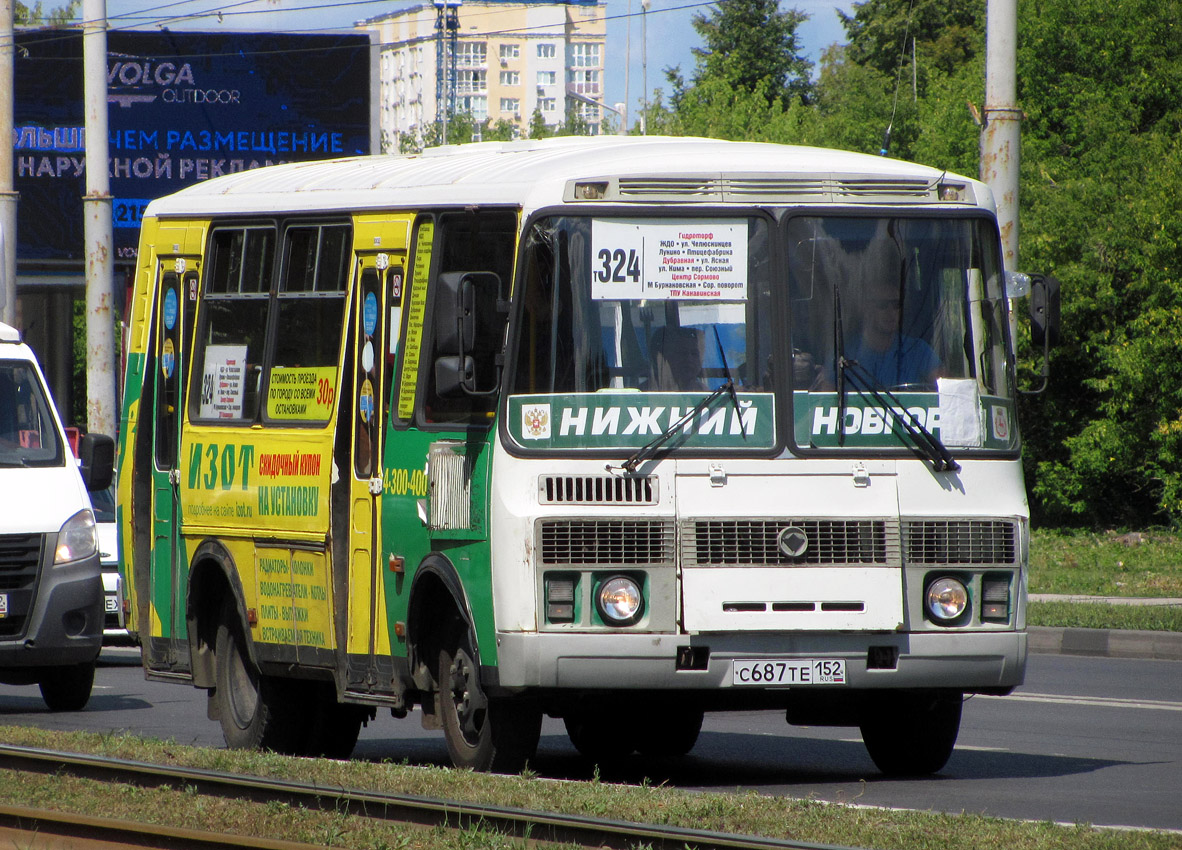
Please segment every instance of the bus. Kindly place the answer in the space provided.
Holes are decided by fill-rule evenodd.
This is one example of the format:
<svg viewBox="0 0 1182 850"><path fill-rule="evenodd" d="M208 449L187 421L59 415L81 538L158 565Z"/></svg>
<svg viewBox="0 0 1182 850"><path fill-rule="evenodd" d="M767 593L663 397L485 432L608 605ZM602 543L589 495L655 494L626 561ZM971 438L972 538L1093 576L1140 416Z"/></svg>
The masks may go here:
<svg viewBox="0 0 1182 850"><path fill-rule="evenodd" d="M683 138L611 137L471 144L398 155L279 165L212 179L151 203L144 218L129 318L118 484L122 571L147 678L202 688L229 746L345 758L379 709L441 731L455 766L517 773L535 753L543 717L560 718L577 750L591 760L684 755L695 745L706 711L782 710L788 724L858 726L872 760L887 775L937 772L953 750L966 694L1005 694L1024 681L1029 520L1021 463L1011 306L1024 277L1005 270L992 196L984 183L921 165L826 149Z"/></svg>

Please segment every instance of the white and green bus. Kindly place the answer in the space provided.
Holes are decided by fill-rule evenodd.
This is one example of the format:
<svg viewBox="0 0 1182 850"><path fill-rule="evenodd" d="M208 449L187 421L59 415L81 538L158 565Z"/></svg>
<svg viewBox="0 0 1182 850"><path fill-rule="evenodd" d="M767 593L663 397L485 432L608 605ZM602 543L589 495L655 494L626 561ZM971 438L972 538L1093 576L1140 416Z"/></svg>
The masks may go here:
<svg viewBox="0 0 1182 850"><path fill-rule="evenodd" d="M590 759L685 754L695 744L705 712L760 708L783 711L789 724L855 725L884 773L936 772L952 753L966 693L1004 694L1023 682L1029 526L1020 455L1009 297L992 197L985 184L932 168L841 151L710 140L625 137L480 144L391 156L284 165L214 179L151 203L144 220L130 319L119 482L122 565L147 676L206 688L229 745L344 756L379 708L442 730L455 765L517 772L535 752L543 715L562 718L573 744Z"/></svg>

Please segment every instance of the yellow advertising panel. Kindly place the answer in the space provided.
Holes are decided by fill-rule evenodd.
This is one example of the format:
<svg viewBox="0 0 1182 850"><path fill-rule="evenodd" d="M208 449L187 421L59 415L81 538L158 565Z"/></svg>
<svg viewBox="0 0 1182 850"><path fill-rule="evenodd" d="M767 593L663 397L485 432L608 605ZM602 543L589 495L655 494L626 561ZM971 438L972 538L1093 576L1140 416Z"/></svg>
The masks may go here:
<svg viewBox="0 0 1182 850"><path fill-rule="evenodd" d="M416 250L407 309L408 313L401 379L399 388L397 414L400 419L408 419L413 415L420 360L432 252L434 223L430 220L425 220L419 224L416 240Z"/></svg>
<svg viewBox="0 0 1182 850"><path fill-rule="evenodd" d="M255 639L262 642L331 649L333 644L332 616L326 560L324 552L260 547L256 549L257 615Z"/></svg>
<svg viewBox="0 0 1182 850"><path fill-rule="evenodd" d="M328 530L332 459L331 435L325 432L283 433L275 430L207 428L190 427L184 432L180 461L181 469L180 492L183 525L218 529L243 534L260 530L270 533L287 533L298 539L324 538Z"/></svg>
<svg viewBox="0 0 1182 850"><path fill-rule="evenodd" d="M276 367L271 369L267 397L267 417L273 420L305 420L326 421L331 417L337 389L337 368L333 366L311 367Z"/></svg>

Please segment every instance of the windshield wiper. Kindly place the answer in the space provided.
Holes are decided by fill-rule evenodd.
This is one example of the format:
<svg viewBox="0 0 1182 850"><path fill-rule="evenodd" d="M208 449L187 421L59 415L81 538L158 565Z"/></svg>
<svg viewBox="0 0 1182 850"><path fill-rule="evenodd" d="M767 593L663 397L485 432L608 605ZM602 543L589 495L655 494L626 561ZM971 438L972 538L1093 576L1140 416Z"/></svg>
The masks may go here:
<svg viewBox="0 0 1182 850"><path fill-rule="evenodd" d="M729 395L733 405L740 429L740 433L745 441L746 437L746 431L743 422L742 412L737 395L734 380L728 365L718 331L717 325L712 325L722 365L727 382L722 388L729 388Z"/></svg>
<svg viewBox="0 0 1182 850"><path fill-rule="evenodd" d="M843 386L847 370L855 391L864 397L868 395L877 403L894 414L902 426L918 456L930 460L935 472L956 471L961 468L943 443L904 408L903 403L890 391L877 382L873 375L856 361L847 359L839 354L837 362L838 366L839 388ZM839 434L844 433L844 405L838 428ZM844 391L839 390L844 400Z"/></svg>
<svg viewBox="0 0 1182 850"><path fill-rule="evenodd" d="M620 467L631 473L635 472L638 465L648 459L656 455L662 446L725 392L735 393L733 381L729 380L707 395L685 414L654 439L637 450L621 463ZM611 464L606 464L609 472L614 468Z"/></svg>

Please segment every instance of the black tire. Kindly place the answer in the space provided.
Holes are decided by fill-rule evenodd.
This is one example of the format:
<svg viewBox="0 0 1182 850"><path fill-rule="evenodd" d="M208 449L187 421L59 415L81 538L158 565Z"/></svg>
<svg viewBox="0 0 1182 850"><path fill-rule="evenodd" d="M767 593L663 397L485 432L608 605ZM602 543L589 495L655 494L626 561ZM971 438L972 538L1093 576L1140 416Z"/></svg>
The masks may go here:
<svg viewBox="0 0 1182 850"><path fill-rule="evenodd" d="M39 681L40 693L51 712L81 711L88 703L92 689L96 665L94 661L82 664L49 668Z"/></svg>
<svg viewBox="0 0 1182 850"><path fill-rule="evenodd" d="M342 760L348 759L356 745L363 722L369 717L369 709L363 706L338 703L334 688L328 682L314 686L315 693L310 695L315 702L315 717L306 748L306 755Z"/></svg>
<svg viewBox="0 0 1182 850"><path fill-rule="evenodd" d="M563 719L569 739L581 755L597 764L615 764L632 754L637 748L636 729L611 711L605 712L569 713Z"/></svg>
<svg viewBox="0 0 1182 850"><path fill-rule="evenodd" d="M872 759L881 772L890 776L916 776L934 773L942 769L951 755L958 735L964 698L960 693L925 692L917 694L886 694L867 709L860 727L864 743Z"/></svg>
<svg viewBox="0 0 1182 850"><path fill-rule="evenodd" d="M704 713L701 709L667 706L648 713L639 725L636 738L638 751L643 755L651 757L679 757L688 754L693 748L699 736L704 718Z"/></svg>
<svg viewBox="0 0 1182 850"><path fill-rule="evenodd" d="M534 753L540 736L541 712L535 707L490 699L481 686L478 666L470 637L465 637L440 651L438 660L439 708L447 748L453 765L477 771L510 774L520 773Z"/></svg>
<svg viewBox="0 0 1182 850"><path fill-rule="evenodd" d="M297 683L261 675L247 655L245 642L236 609L228 604L225 608L217 629L215 646L216 678L215 700L217 704L219 721L228 747L236 749L264 749L291 755L302 755L306 752L316 714L301 693Z"/></svg>

